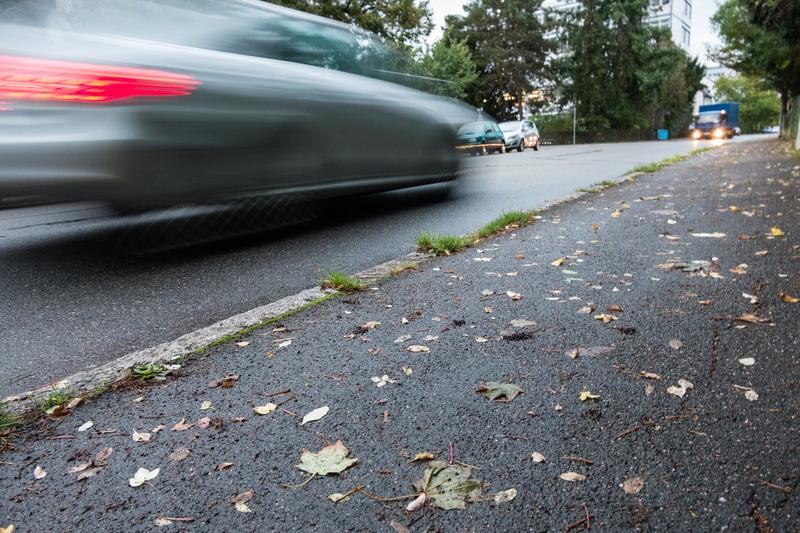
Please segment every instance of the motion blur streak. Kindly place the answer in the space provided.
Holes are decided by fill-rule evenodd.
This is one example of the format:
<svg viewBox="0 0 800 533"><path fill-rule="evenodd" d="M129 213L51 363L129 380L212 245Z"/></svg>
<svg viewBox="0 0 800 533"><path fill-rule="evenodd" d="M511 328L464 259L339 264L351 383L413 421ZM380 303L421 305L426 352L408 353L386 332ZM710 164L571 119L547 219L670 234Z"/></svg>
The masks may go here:
<svg viewBox="0 0 800 533"><path fill-rule="evenodd" d="M45 60L34 58L6 56L0 55L0 97L12 100L49 100L91 102L106 102L144 96L180 96L187 95L200 83L190 77L169 73L163 71Z"/></svg>
<svg viewBox="0 0 800 533"><path fill-rule="evenodd" d="M474 108L417 90L434 81L405 72L403 56L364 30L259 1L243 0L16 0L0 6L0 197L40 197L48 201L102 201L125 213L172 206L207 205L281 196L325 198L390 190L453 181L459 176L460 160L454 149L456 127L476 117ZM277 216L265 209L264 217Z"/></svg>

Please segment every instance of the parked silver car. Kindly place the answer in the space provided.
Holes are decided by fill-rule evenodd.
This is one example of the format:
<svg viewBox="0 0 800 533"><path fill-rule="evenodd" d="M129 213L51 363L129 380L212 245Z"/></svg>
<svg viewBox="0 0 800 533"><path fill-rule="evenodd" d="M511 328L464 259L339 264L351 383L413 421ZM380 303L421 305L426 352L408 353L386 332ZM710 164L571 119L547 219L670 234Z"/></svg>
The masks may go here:
<svg viewBox="0 0 800 533"><path fill-rule="evenodd" d="M521 152L529 147L538 152L540 144L540 138L538 130L534 123L530 120L526 119L521 121L512 121L500 123L500 127L504 134L506 146L506 151L516 150Z"/></svg>
<svg viewBox="0 0 800 533"><path fill-rule="evenodd" d="M355 194L454 180L461 164L454 148L457 127L475 118L473 108L390 82L416 79L402 71L402 57L375 36L357 28L255 0L72 0L68 2L17 0L0 8L0 198L39 194L53 200L100 200L132 208L196 202L220 198L288 193Z"/></svg>

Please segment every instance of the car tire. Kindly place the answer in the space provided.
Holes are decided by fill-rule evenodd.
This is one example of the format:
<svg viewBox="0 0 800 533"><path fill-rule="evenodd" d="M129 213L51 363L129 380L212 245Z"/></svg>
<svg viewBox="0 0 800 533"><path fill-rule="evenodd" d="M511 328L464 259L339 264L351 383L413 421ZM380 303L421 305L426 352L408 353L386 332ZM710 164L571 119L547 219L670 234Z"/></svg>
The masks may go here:
<svg viewBox="0 0 800 533"><path fill-rule="evenodd" d="M485 143L481 146L480 156L481 155L486 155L489 153Z"/></svg>
<svg viewBox="0 0 800 533"><path fill-rule="evenodd" d="M526 147L526 143L524 139L521 139L519 144L517 148L517 151L521 153L522 152L524 151Z"/></svg>
<svg viewBox="0 0 800 533"><path fill-rule="evenodd" d="M536 151L539 151L540 142L537 139L537 141L533 148L535 152Z"/></svg>

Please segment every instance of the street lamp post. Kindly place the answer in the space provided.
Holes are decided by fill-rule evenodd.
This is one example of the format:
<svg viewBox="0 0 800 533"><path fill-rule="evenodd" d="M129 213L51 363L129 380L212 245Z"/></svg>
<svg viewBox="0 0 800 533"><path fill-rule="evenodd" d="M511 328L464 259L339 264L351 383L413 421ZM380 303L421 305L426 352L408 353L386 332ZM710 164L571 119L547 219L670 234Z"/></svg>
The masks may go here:
<svg viewBox="0 0 800 533"><path fill-rule="evenodd" d="M577 110L576 105L573 105L573 145L577 144L576 143L576 118Z"/></svg>

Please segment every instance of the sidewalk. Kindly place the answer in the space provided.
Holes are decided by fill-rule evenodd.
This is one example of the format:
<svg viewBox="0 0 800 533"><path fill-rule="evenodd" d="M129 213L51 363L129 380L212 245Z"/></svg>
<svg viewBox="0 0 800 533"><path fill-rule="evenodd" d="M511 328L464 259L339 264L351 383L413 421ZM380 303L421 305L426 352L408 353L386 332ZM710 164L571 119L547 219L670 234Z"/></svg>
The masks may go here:
<svg viewBox="0 0 800 533"><path fill-rule="evenodd" d="M798 523L800 372L800 304L790 303L800 292L800 161L787 157L776 143L730 144L625 184L551 209L532 225L487 241L463 253L427 262L419 271L400 275L372 290L336 298L250 336L245 342L225 344L186 364L165 382L102 394L65 417L38 422L13 441L15 449L0 454L0 528L13 524L17 531L148 531L161 524L165 530L244 531L421 531L425 530L578 531L590 524L592 530L791 531ZM314 452L339 441L349 450L320 461L306 454L300 470L302 450ZM429 500L414 512L406 509L424 487ZM322 418L300 425L304 416L326 405L330 409ZM450 466L443 472L415 455L425 453ZM488 395L507 393L493 401L476 391L488 382ZM359 489L336 504L327 497Z"/></svg>

